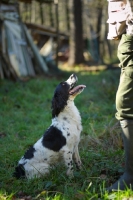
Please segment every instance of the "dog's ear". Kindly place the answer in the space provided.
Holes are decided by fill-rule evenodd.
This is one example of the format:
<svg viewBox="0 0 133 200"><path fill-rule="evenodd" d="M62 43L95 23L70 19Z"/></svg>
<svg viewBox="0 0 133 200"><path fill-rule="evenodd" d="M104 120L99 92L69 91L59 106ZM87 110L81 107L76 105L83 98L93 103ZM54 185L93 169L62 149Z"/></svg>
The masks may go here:
<svg viewBox="0 0 133 200"><path fill-rule="evenodd" d="M58 116L59 113L64 109L67 104L68 96L68 94L64 92L63 94L58 92L55 92L55 93L52 100L52 108L51 106L52 110L52 117Z"/></svg>

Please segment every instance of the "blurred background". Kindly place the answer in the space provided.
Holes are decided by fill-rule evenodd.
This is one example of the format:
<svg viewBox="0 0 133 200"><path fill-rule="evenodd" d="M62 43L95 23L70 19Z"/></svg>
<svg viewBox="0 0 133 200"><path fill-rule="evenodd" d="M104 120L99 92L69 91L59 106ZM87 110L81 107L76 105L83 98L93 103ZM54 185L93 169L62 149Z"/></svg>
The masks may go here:
<svg viewBox="0 0 133 200"><path fill-rule="evenodd" d="M112 67L116 67L118 62L116 52L118 44L118 41L111 41L107 40L108 26L106 22L108 18L108 6L106 0L67 0L2 0L0 4L0 79L9 78L15 78L29 76L33 76L45 74L56 74L60 72L60 69L72 67L79 65L88 69L89 70L95 70L104 69Z"/></svg>

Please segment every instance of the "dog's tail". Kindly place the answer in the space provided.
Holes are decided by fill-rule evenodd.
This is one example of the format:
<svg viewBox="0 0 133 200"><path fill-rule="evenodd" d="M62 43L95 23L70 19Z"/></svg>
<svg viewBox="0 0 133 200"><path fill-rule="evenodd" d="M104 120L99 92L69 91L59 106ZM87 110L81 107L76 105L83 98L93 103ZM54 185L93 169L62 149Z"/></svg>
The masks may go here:
<svg viewBox="0 0 133 200"><path fill-rule="evenodd" d="M22 164L20 164L15 168L15 172L13 173L13 177L16 177L17 179L21 178L25 178L25 172L24 168Z"/></svg>

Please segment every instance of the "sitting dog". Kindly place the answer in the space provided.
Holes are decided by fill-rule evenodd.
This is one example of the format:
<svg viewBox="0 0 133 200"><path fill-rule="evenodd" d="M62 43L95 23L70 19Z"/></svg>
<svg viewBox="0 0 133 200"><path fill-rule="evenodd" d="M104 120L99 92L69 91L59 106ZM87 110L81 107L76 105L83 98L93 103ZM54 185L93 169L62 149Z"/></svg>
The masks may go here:
<svg viewBox="0 0 133 200"><path fill-rule="evenodd" d="M52 123L50 127L46 131L42 137L32 146L27 151L21 159L19 160L18 165L15 169L14 175L16 178L25 177L29 178L40 177L48 173L51 166L57 163L62 160L64 161L67 168L67 176L73 176L73 159L77 168L81 168L81 162L78 149L78 145L80 140L80 134L82 130L81 118L78 110L74 103L75 97L83 91L86 86L84 85L79 85L74 87L78 79L76 75L72 74L67 81L62 82L56 87L52 101Z"/></svg>

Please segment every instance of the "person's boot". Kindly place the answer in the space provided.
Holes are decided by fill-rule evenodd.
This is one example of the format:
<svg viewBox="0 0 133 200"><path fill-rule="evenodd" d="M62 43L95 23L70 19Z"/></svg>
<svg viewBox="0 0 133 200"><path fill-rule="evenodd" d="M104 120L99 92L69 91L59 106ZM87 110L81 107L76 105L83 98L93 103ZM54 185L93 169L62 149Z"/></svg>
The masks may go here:
<svg viewBox="0 0 133 200"><path fill-rule="evenodd" d="M114 183L111 187L107 188L108 193L109 192L119 190L125 190L127 188L133 189L133 120L123 120L119 122L121 123L120 124L122 129L122 134L124 146L125 154L125 171L124 173L117 182Z"/></svg>

